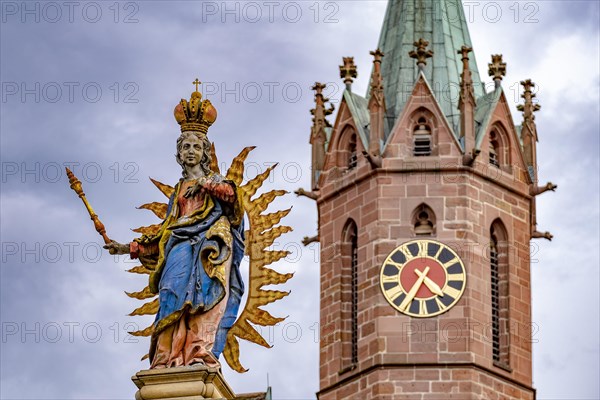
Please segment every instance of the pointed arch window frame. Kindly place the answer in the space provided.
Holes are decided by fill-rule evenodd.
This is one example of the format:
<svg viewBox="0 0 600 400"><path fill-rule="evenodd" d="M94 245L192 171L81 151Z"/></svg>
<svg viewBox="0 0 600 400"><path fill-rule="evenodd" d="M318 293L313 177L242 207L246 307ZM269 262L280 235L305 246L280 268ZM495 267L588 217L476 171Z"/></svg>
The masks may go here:
<svg viewBox="0 0 600 400"><path fill-rule="evenodd" d="M351 124L347 124L341 129L341 133L333 150L335 151L335 166L346 173L358 169L359 163L359 146L360 138L356 129Z"/></svg>
<svg viewBox="0 0 600 400"><path fill-rule="evenodd" d="M492 359L494 366L501 368L511 373L510 360L510 275L509 244L508 232L504 224L500 218L496 218L490 226L490 244L489 249L490 279L491 322L492 354Z"/></svg>
<svg viewBox="0 0 600 400"><path fill-rule="evenodd" d="M410 129L408 137L408 142L407 144L410 149L410 156L417 157L423 157L438 156L438 122L433 112L426 107L422 106L412 112L409 119L410 123ZM428 154L417 154L416 148L417 142L421 142L420 144L424 145L424 140L426 135L422 135L414 134L420 129L420 125L425 125L429 130L428 138L429 140L429 150ZM423 136L423 140L419 140L419 136ZM419 122L424 119L426 123Z"/></svg>
<svg viewBox="0 0 600 400"><path fill-rule="evenodd" d="M497 122L492 125L487 134L489 146L488 147L488 163L497 168L508 173L512 173L512 153L511 144L508 132L501 122ZM492 148L494 151L495 155L492 155Z"/></svg>
<svg viewBox="0 0 600 400"><path fill-rule="evenodd" d="M340 276L341 282L341 313L340 317L341 325L341 344L340 375L355 369L358 363L358 227L355 221L350 217L346 222L342 230L341 239L341 257L342 267Z"/></svg>
<svg viewBox="0 0 600 400"><path fill-rule="evenodd" d="M411 214L411 227L414 237L436 237L436 222L437 220L435 211L430 207L427 203L423 202L416 207ZM428 214L427 221L431 223L431 229L432 229L430 233L420 234L416 232L417 223L419 222L421 212L425 212Z"/></svg>

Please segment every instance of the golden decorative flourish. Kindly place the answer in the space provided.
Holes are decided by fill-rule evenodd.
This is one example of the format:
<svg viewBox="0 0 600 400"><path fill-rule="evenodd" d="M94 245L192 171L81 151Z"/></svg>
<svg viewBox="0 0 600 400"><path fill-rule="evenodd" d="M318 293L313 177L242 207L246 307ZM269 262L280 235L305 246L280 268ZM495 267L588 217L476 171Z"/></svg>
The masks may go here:
<svg viewBox="0 0 600 400"><path fill-rule="evenodd" d="M140 300L142 300L155 297L156 295L157 294L151 292L149 286L146 286L142 291L136 292L125 292L128 297L133 298Z"/></svg>
<svg viewBox="0 0 600 400"><path fill-rule="evenodd" d="M282 274L271 269L267 266L287 256L290 252L267 250L280 236L293 230L290 226L276 225L290 212L291 208L267 214L263 213L276 198L288 193L283 190L275 190L262 194L257 199L252 198L278 164L274 164L242 186L245 160L254 147L246 147L234 158L225 178L235 183L238 188L239 203L248 217L249 225L246 235L246 253L249 257L249 276L248 299L240 315L228 333L223 354L226 361L231 368L240 373L248 371L240 364L239 339L244 339L268 348L272 346L250 325L273 326L286 318L274 317L268 312L260 308L287 296L290 292L262 289L266 286L283 284L293 277L293 273ZM130 315L152 315L158 311L158 298L134 310ZM151 210L161 219L166 218L167 204L155 202L142 205L138 208ZM171 197L175 188L152 179L153 184L167 197ZM134 232L153 235L159 231L160 223L135 229ZM148 286L139 292L127 293L130 298L145 299L153 297ZM211 149L211 170L220 174L214 143ZM155 327L151 325L141 330L129 333L135 336L151 336ZM128 272L140 274L149 274L153 272L141 266L129 269ZM214 226L214 234L227 238L222 230L223 226Z"/></svg>
<svg viewBox="0 0 600 400"><path fill-rule="evenodd" d="M153 203L149 203L141 205L138 209L147 209L151 211L159 218L163 220L167 217L166 216L168 205L164 203L156 202L151 202Z"/></svg>
<svg viewBox="0 0 600 400"><path fill-rule="evenodd" d="M155 186L168 198L170 198L174 191L174 187L164 184L151 178L150 179Z"/></svg>
<svg viewBox="0 0 600 400"><path fill-rule="evenodd" d="M140 265L127 270L127 272L139 274L147 274L149 275L152 271L148 269L142 265Z"/></svg>
<svg viewBox="0 0 600 400"><path fill-rule="evenodd" d="M159 304L159 299L157 298L151 302L147 303L146 303L129 314L129 316L142 315L153 315L157 313L158 312Z"/></svg>
<svg viewBox="0 0 600 400"><path fill-rule="evenodd" d="M155 235L160 229L161 224L153 224L155 225L146 226L133 229L134 232L139 233L143 235Z"/></svg>
<svg viewBox="0 0 600 400"><path fill-rule="evenodd" d="M220 174L220 169L218 164L218 160L216 155L215 146L213 142L211 145L211 160L210 169L214 172Z"/></svg>

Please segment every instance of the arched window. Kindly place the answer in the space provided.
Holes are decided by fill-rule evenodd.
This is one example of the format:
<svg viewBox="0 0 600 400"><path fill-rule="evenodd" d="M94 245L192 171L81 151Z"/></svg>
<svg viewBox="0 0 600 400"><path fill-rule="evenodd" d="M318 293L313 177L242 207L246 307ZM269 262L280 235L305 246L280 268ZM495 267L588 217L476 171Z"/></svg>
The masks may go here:
<svg viewBox="0 0 600 400"><path fill-rule="evenodd" d="M342 234L342 242L341 301L342 347L341 372L346 372L355 368L358 362L358 240L356 223L350 218L344 228Z"/></svg>
<svg viewBox="0 0 600 400"><path fill-rule="evenodd" d="M501 169L510 170L510 150L508 137L504 129L498 124L495 125L489 133L489 163Z"/></svg>
<svg viewBox="0 0 600 400"><path fill-rule="evenodd" d="M490 231L490 256L491 290L492 328L492 352L494 364L506 369L509 368L509 346L510 342L509 321L509 284L508 251L508 242L507 233L501 221L498 218L492 225Z"/></svg>
<svg viewBox="0 0 600 400"><path fill-rule="evenodd" d="M413 156L427 156L431 155L432 151L432 140L431 129L427 123L427 119L423 116L419 118L417 123L413 131Z"/></svg>
<svg viewBox="0 0 600 400"><path fill-rule="evenodd" d="M348 153L349 151L347 167L348 165L348 170L354 169L357 165L357 150L356 135L357 134L353 133L350 138L348 146Z"/></svg>
<svg viewBox="0 0 600 400"><path fill-rule="evenodd" d="M414 230L414 234L418 236L430 236L435 234L435 214L431 208L425 204L421 204L413 211L412 218L412 222Z"/></svg>
<svg viewBox="0 0 600 400"><path fill-rule="evenodd" d="M499 155L501 151L497 133L494 129L490 134L489 158L489 163L497 167L500 167Z"/></svg>
<svg viewBox="0 0 600 400"><path fill-rule="evenodd" d="M352 126L348 125L342 129L342 132L334 148L335 156L335 166L339 168L340 172L345 172L353 170L358 166L358 154L360 150L358 142L359 138L356 132Z"/></svg>

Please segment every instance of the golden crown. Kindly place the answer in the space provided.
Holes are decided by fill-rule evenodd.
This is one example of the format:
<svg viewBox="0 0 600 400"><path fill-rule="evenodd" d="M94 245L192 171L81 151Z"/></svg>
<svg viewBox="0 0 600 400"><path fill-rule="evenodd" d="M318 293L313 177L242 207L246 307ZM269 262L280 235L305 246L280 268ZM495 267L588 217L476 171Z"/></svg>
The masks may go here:
<svg viewBox="0 0 600 400"><path fill-rule="evenodd" d="M189 101L182 99L178 105L174 108L174 116L181 128L181 132L188 131L200 132L207 135L208 128L213 124L217 117L217 112L215 108L208 99L201 102L202 95L198 90L198 86L201 82L197 79L192 83L196 85L196 90L192 93Z"/></svg>

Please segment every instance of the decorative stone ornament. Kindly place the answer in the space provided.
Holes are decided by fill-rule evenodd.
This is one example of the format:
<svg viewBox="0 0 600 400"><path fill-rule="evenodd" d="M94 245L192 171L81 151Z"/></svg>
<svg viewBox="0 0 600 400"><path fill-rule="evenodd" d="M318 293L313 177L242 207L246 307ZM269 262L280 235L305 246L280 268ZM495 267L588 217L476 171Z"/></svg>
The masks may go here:
<svg viewBox="0 0 600 400"><path fill-rule="evenodd" d="M420 38L412 44L418 49L409 52L409 56L417 60L417 64L422 71L427 62L427 58L431 58L434 54L432 50L427 50L427 46L429 45L429 41L422 39L424 38Z"/></svg>
<svg viewBox="0 0 600 400"><path fill-rule="evenodd" d="M344 81L348 90L351 90L351 85L353 81L357 76L357 68L354 62L354 57L343 57L343 65L339 65L340 72L340 76Z"/></svg>
<svg viewBox="0 0 600 400"><path fill-rule="evenodd" d="M492 55L492 63L488 63L488 72L489 76L493 78L497 86L499 86L503 78L506 74L506 63L502 62L502 57L501 53L496 55Z"/></svg>

